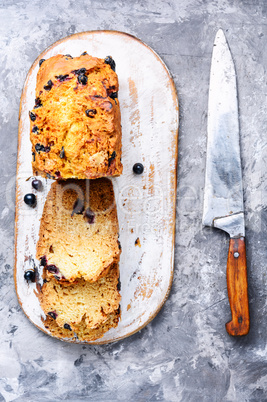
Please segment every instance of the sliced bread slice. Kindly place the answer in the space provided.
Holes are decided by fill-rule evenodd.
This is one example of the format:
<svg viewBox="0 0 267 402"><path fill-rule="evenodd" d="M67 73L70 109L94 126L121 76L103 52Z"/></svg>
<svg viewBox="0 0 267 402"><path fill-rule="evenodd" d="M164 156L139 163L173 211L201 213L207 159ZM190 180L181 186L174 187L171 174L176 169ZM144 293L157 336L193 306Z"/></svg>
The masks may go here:
<svg viewBox="0 0 267 402"><path fill-rule="evenodd" d="M48 272L60 281L72 282L80 278L93 282L106 274L113 263L119 261L120 251L120 245L118 239L118 223L116 206L112 183L108 178L103 178L94 180L71 180L54 182L51 187L46 200L40 225L39 238L37 245L37 257Z"/></svg>
<svg viewBox="0 0 267 402"><path fill-rule="evenodd" d="M45 276L44 283L39 294L40 304L45 314L53 318L59 327L75 331L79 330L81 323L89 329L97 328L108 320L109 315L118 309L121 297L118 290L119 286L119 273L118 264L114 263L106 276L99 279L98 281L91 283L82 279L78 279L75 283L67 284L61 283L54 278Z"/></svg>

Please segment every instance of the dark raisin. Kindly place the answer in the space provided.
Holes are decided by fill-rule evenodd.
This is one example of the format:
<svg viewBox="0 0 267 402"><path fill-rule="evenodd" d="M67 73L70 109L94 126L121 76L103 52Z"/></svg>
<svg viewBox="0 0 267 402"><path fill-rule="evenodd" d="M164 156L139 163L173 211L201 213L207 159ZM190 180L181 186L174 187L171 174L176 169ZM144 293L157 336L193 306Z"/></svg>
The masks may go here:
<svg viewBox="0 0 267 402"><path fill-rule="evenodd" d="M56 274L60 273L59 272L59 270L56 265L50 264L52 265L47 265L46 268L48 271L48 272Z"/></svg>
<svg viewBox="0 0 267 402"><path fill-rule="evenodd" d="M59 155L62 160L65 156L65 153L64 146L62 146L60 153L60 155Z"/></svg>
<svg viewBox="0 0 267 402"><path fill-rule="evenodd" d="M36 206L37 200L35 195L31 193L24 195L24 202L29 206L34 208Z"/></svg>
<svg viewBox="0 0 267 402"><path fill-rule="evenodd" d="M118 97L118 93L117 92L113 92L110 94L110 98L115 99Z"/></svg>
<svg viewBox="0 0 267 402"><path fill-rule="evenodd" d="M44 87L45 90L50 91L53 85L53 83L50 79Z"/></svg>
<svg viewBox="0 0 267 402"><path fill-rule="evenodd" d="M116 155L116 152L114 151L108 159L108 165L110 168L111 162L115 159Z"/></svg>
<svg viewBox="0 0 267 402"><path fill-rule="evenodd" d="M47 264L47 260L46 256L42 256L44 257L41 257L40 264L42 266L46 266Z"/></svg>
<svg viewBox="0 0 267 402"><path fill-rule="evenodd" d="M71 331L72 330L70 325L66 323L64 325L64 329L70 330Z"/></svg>
<svg viewBox="0 0 267 402"><path fill-rule="evenodd" d="M41 107L42 105L41 99L39 97L35 99L35 104L34 109Z"/></svg>
<svg viewBox="0 0 267 402"><path fill-rule="evenodd" d="M55 174L55 175L57 178L61 178L61 174L60 171L56 171Z"/></svg>
<svg viewBox="0 0 267 402"><path fill-rule="evenodd" d="M42 190L43 187L42 182L42 181L38 179L34 179L32 182L32 186L35 190L39 191Z"/></svg>
<svg viewBox="0 0 267 402"><path fill-rule="evenodd" d="M144 166L140 163L135 163L133 166L133 172L136 174L142 174L144 170Z"/></svg>
<svg viewBox="0 0 267 402"><path fill-rule="evenodd" d="M51 149L50 146L45 147L44 145L37 143L35 146L35 151L36 149L37 153L44 152L48 153L50 150Z"/></svg>
<svg viewBox="0 0 267 402"><path fill-rule="evenodd" d="M29 116L32 122L33 120L33 123L36 119L36 115L30 111L29 114Z"/></svg>
<svg viewBox="0 0 267 402"><path fill-rule="evenodd" d="M86 75L80 74L78 77L78 82L83 85L86 85L87 83L87 77Z"/></svg>
<svg viewBox="0 0 267 402"><path fill-rule="evenodd" d="M85 112L87 116L88 117L93 118L96 113L97 113L96 109L87 109Z"/></svg>
<svg viewBox="0 0 267 402"><path fill-rule="evenodd" d="M79 68L81 69L73 70L72 73L74 73L76 75L85 74L86 70L86 68Z"/></svg>
<svg viewBox="0 0 267 402"><path fill-rule="evenodd" d="M29 282L29 281L34 282L35 282L36 274L35 276L35 271L31 270L27 270L24 274L24 276L25 280Z"/></svg>
<svg viewBox="0 0 267 402"><path fill-rule="evenodd" d="M118 278L117 289L119 292L121 289L121 283L120 278Z"/></svg>
<svg viewBox="0 0 267 402"><path fill-rule="evenodd" d="M78 198L77 198L75 202L74 201L73 210L71 216L73 216L75 214L82 214L84 210L84 205L83 201Z"/></svg>
<svg viewBox="0 0 267 402"><path fill-rule="evenodd" d="M55 77L61 82L65 81L69 76L68 74L64 74L66 75L61 75Z"/></svg>
<svg viewBox="0 0 267 402"><path fill-rule="evenodd" d="M38 133L38 131L39 131L37 126L35 126L37 125L33 126L32 131L34 133Z"/></svg>
<svg viewBox="0 0 267 402"><path fill-rule="evenodd" d="M40 59L39 62L39 68L45 60L46 59Z"/></svg>
<svg viewBox="0 0 267 402"><path fill-rule="evenodd" d="M86 218L89 224L93 224L95 219L95 213L89 208L88 207L84 213L84 218Z"/></svg>
<svg viewBox="0 0 267 402"><path fill-rule="evenodd" d="M55 320L57 318L57 314L54 310L53 312L48 312L47 314L53 318Z"/></svg>
<svg viewBox="0 0 267 402"><path fill-rule="evenodd" d="M81 56L89 54L86 52L86 51L82 53Z"/></svg>
<svg viewBox="0 0 267 402"><path fill-rule="evenodd" d="M109 64L112 70L115 71L116 66L115 62L111 56L107 56L104 61L106 64Z"/></svg>

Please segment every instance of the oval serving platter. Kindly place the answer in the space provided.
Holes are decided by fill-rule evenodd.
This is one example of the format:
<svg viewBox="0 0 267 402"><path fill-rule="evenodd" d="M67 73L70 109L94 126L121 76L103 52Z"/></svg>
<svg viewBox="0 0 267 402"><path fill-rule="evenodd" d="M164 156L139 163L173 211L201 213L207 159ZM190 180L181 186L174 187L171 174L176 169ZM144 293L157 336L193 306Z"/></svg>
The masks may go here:
<svg viewBox="0 0 267 402"><path fill-rule="evenodd" d="M112 179L115 193L120 230L120 239L122 250L120 265L121 293L121 318L117 328L110 329L101 339L86 343L99 344L113 342L126 337L140 330L154 318L161 308L169 295L173 277L176 195L176 180L178 144L178 100L174 83L165 64L151 48L138 39L128 34L115 31L91 31L72 35L55 43L43 52L33 64L27 76L22 94L20 108L16 192L15 253L15 268L14 273L16 290L19 302L24 312L31 322L41 330L52 336L43 323L44 314L41 309L37 295L37 283L28 283L24 278L24 271L40 264L35 258L40 222L46 197L53 180L42 179L43 192L36 192L38 201L36 208L30 208L23 201L24 195L32 191L30 178L32 174L29 111L34 106L36 77L40 59L46 59L57 54L70 54L77 57L86 50L88 54L101 58L111 55L115 61L120 86L119 93L122 121L122 161L124 168L123 173L120 177ZM131 169L136 162L141 162L144 166L143 175L135 175ZM85 343L65 338L66 341Z"/></svg>

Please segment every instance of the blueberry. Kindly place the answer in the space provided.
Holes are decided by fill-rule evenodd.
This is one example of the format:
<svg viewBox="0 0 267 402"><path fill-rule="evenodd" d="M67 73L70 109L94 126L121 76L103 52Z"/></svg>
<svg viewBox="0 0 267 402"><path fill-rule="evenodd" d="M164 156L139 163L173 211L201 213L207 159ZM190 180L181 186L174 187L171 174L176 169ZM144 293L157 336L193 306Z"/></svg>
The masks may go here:
<svg viewBox="0 0 267 402"><path fill-rule="evenodd" d="M42 190L43 184L42 186L42 181L37 179L34 179L32 182L32 186L35 190L39 191Z"/></svg>
<svg viewBox="0 0 267 402"><path fill-rule="evenodd" d="M95 215L93 211L89 208L88 207L84 213L84 216L87 220L89 224L93 224L95 219Z"/></svg>
<svg viewBox="0 0 267 402"><path fill-rule="evenodd" d="M86 52L86 51L82 53L81 56L89 54Z"/></svg>
<svg viewBox="0 0 267 402"><path fill-rule="evenodd" d="M35 126L37 125L33 126L32 131L33 133L37 133L38 135L38 131L39 131L37 126Z"/></svg>
<svg viewBox="0 0 267 402"><path fill-rule="evenodd" d="M110 94L110 98L114 99L118 98L118 93L117 92L113 92Z"/></svg>
<svg viewBox="0 0 267 402"><path fill-rule="evenodd" d="M64 74L66 75L61 75L55 77L61 82L65 81L69 76L68 74Z"/></svg>
<svg viewBox="0 0 267 402"><path fill-rule="evenodd" d="M35 276L36 278L35 271L31 270L27 270L24 274L24 276L25 280L29 282L32 281L30 282L35 282Z"/></svg>
<svg viewBox="0 0 267 402"><path fill-rule="evenodd" d="M24 196L24 201L27 205L31 207L35 207L37 202L36 197L34 194L30 193Z"/></svg>
<svg viewBox="0 0 267 402"><path fill-rule="evenodd" d="M41 257L40 264L42 266L46 266L47 264L47 260L46 256L42 256L44 257Z"/></svg>
<svg viewBox="0 0 267 402"><path fill-rule="evenodd" d="M53 85L53 83L50 79L44 87L45 90L50 91Z"/></svg>
<svg viewBox="0 0 267 402"><path fill-rule="evenodd" d="M41 107L42 105L41 99L39 97L35 99L35 104L34 109Z"/></svg>
<svg viewBox="0 0 267 402"><path fill-rule="evenodd" d="M40 59L39 62L39 68L45 60L46 59Z"/></svg>
<svg viewBox="0 0 267 402"><path fill-rule="evenodd" d="M54 312L48 312L47 314L53 318L55 320L57 317L57 313L53 311Z"/></svg>
<svg viewBox="0 0 267 402"><path fill-rule="evenodd" d="M59 155L62 160L65 156L65 153L64 146L62 146L60 153L60 155Z"/></svg>
<svg viewBox="0 0 267 402"><path fill-rule="evenodd" d="M144 170L144 166L140 163L135 163L133 167L133 172L136 174L142 174Z"/></svg>
<svg viewBox="0 0 267 402"><path fill-rule="evenodd" d="M66 323L64 325L64 329L70 330L71 331L72 330L70 325Z"/></svg>
<svg viewBox="0 0 267 402"><path fill-rule="evenodd" d="M108 165L110 168L111 162L115 159L116 155L116 152L114 151L108 159Z"/></svg>
<svg viewBox="0 0 267 402"><path fill-rule="evenodd" d="M35 152L32 152L33 160L34 163L35 161Z"/></svg>
<svg viewBox="0 0 267 402"><path fill-rule="evenodd" d="M59 270L56 265L50 264L52 265L47 265L46 268L48 272L56 274L59 273Z"/></svg>
<svg viewBox="0 0 267 402"><path fill-rule="evenodd" d="M82 214L84 210L84 205L83 201L78 198L77 198L75 202L74 201L73 210L71 216L73 216L75 214Z"/></svg>
<svg viewBox="0 0 267 402"><path fill-rule="evenodd" d="M120 278L118 278L117 289L119 292L121 289L121 283Z"/></svg>
<svg viewBox="0 0 267 402"><path fill-rule="evenodd" d="M81 69L73 70L72 73L74 73L76 75L85 74L86 70L86 68L79 68Z"/></svg>
<svg viewBox="0 0 267 402"><path fill-rule="evenodd" d="M50 147L49 146L45 147L44 145L37 143L35 146L35 148L36 152L41 153L39 152L44 152L48 153L50 151Z"/></svg>
<svg viewBox="0 0 267 402"><path fill-rule="evenodd" d="M111 56L107 56L104 61L106 64L109 64L112 70L115 71L116 66L115 62Z"/></svg>
<svg viewBox="0 0 267 402"><path fill-rule="evenodd" d="M73 58L70 54L66 54L65 57L67 57L73 59Z"/></svg>
<svg viewBox="0 0 267 402"><path fill-rule="evenodd" d="M36 119L36 115L30 111L29 114L29 116L32 122L33 120L33 123Z"/></svg>
<svg viewBox="0 0 267 402"><path fill-rule="evenodd" d="M86 75L80 74L78 77L78 82L83 85L86 85L87 83L87 77Z"/></svg>
<svg viewBox="0 0 267 402"><path fill-rule="evenodd" d="M96 113L97 113L96 109L87 109L85 112L87 116L88 117L93 118Z"/></svg>

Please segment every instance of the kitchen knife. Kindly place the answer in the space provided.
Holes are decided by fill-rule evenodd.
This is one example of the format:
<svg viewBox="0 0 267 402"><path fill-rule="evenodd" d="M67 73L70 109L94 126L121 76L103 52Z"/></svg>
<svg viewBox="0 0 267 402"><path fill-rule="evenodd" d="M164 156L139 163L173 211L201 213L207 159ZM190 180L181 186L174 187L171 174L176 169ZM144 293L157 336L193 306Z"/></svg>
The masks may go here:
<svg viewBox="0 0 267 402"><path fill-rule="evenodd" d="M235 336L246 335L250 328L247 283L247 276L243 195L239 131L238 105L235 68L229 48L223 31L221 29L217 32L213 48L210 76L209 98L208 105L208 123L207 127L208 135L203 217L203 225L218 228L230 234L230 240L227 264L227 285L229 301L232 315L232 320L226 324L226 329L229 334Z"/></svg>

